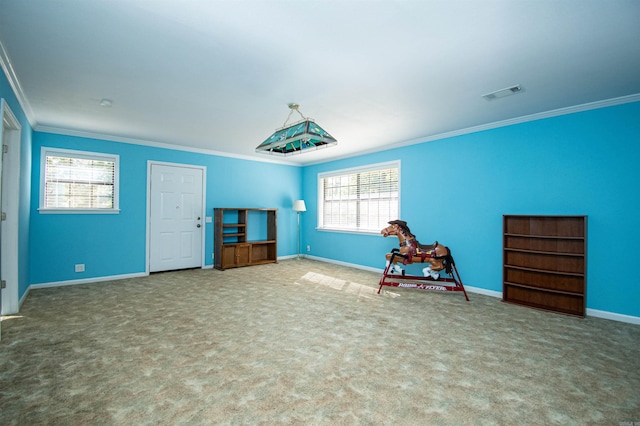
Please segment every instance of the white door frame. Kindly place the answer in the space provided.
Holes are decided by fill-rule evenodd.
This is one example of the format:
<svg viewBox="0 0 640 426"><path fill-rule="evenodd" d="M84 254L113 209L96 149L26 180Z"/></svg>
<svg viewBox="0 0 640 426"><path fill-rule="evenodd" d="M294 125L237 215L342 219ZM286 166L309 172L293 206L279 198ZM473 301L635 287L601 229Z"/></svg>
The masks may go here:
<svg viewBox="0 0 640 426"><path fill-rule="evenodd" d="M147 192L146 237L146 261L145 272L148 276L150 273L150 225L151 203L151 170L153 165L160 165L187 168L198 169L202 170L202 209L201 216L203 219L203 225L200 230L202 234L201 242L201 263L200 267L204 269L205 263L205 258L206 222L205 218L206 206L206 166L201 166L190 164L183 164L148 160L147 165Z"/></svg>
<svg viewBox="0 0 640 426"><path fill-rule="evenodd" d="M1 222L1 266L2 279L6 280L6 288L2 290L2 302L1 311L3 315L16 314L19 310L18 288L19 284L19 217L21 146L21 126L3 97L0 101L0 115L2 122L1 143L8 146L8 151L2 172L2 211L6 213L6 220Z"/></svg>

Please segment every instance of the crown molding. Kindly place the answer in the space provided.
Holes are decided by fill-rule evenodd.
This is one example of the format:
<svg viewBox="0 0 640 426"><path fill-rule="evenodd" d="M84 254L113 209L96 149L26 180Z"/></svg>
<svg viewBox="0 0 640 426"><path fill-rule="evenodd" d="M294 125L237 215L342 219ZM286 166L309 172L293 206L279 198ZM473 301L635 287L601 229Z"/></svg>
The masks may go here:
<svg viewBox="0 0 640 426"><path fill-rule="evenodd" d="M67 136L79 137L121 143L146 146L150 147L211 155L233 158L251 161L273 163L301 167L301 164L275 158L263 158L263 155L257 156L252 156L205 149L173 144L169 143L152 141L127 137L76 130L35 124L37 125L33 126L33 130L39 132L57 134Z"/></svg>
<svg viewBox="0 0 640 426"><path fill-rule="evenodd" d="M513 125L550 118L598 109L629 103L640 101L640 93L631 95L577 105L518 117L471 127L417 139L401 142L392 145L392 147L399 147L449 138Z"/></svg>
<svg viewBox="0 0 640 426"><path fill-rule="evenodd" d="M14 70L7 52L1 40L0 41L0 65L19 103L32 127L36 124L34 112L24 92L17 76Z"/></svg>
<svg viewBox="0 0 640 426"><path fill-rule="evenodd" d="M337 158L312 162L303 163L302 166L310 166L359 156L393 149L460 136L503 127L565 115L597 109L620 105L640 101L640 93L631 95L577 105L548 111L480 125L457 130L389 144L382 147L371 148Z"/></svg>

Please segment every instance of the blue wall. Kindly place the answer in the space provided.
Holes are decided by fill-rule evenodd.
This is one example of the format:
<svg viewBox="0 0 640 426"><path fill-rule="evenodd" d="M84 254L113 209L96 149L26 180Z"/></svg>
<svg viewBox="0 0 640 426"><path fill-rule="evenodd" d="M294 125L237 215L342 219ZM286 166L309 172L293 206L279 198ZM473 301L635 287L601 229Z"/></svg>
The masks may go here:
<svg viewBox="0 0 640 426"><path fill-rule="evenodd" d="M638 216L640 202L640 102L636 102L514 125L308 167L303 170L303 195L309 209L303 220L303 246L311 245L311 255L376 268L384 267L384 254L397 245L397 241L378 236L316 231L317 219L313 212L317 210L317 174L321 172L401 159L401 215L422 243L437 241L450 246L465 285L500 292L502 288L502 218L503 214L588 215L587 308L640 317L640 290L634 272L637 255L633 247L640 238Z"/></svg>
<svg viewBox="0 0 640 426"><path fill-rule="evenodd" d="M301 168L202 154L72 136L33 132L33 160L31 197L30 270L31 284L35 284L143 273L146 266L147 160L202 166L206 167L206 216L213 216L213 207L278 207L278 257L296 254L297 221L291 208L294 199L300 197ZM120 214L38 214L41 146L116 154L120 155ZM212 265L213 239L213 224L207 222L205 232L205 263ZM73 266L78 263L85 263L85 272L76 273Z"/></svg>

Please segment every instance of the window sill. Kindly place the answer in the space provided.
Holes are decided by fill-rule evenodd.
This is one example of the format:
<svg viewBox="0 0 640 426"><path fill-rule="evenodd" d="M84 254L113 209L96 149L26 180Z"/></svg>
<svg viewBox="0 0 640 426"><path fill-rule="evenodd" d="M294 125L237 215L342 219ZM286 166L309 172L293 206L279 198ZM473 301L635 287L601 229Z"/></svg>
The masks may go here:
<svg viewBox="0 0 640 426"><path fill-rule="evenodd" d="M38 211L41 214L119 214L121 209L65 209L39 208Z"/></svg>
<svg viewBox="0 0 640 426"><path fill-rule="evenodd" d="M317 231L326 232L345 233L349 234L368 235L381 235L380 231L368 230L358 230L343 228L323 228L317 227L316 229Z"/></svg>

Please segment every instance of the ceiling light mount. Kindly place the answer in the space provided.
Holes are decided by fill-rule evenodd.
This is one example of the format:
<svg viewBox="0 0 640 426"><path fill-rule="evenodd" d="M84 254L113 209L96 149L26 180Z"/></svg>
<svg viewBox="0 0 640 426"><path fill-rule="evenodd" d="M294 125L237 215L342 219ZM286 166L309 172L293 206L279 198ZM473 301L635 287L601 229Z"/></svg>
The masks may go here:
<svg viewBox="0 0 640 426"><path fill-rule="evenodd" d="M483 98L489 101L501 98L522 92L522 86L519 84L502 89L486 94L482 95Z"/></svg>
<svg viewBox="0 0 640 426"><path fill-rule="evenodd" d="M337 140L318 125L317 125L313 119L305 117L299 110L299 105L295 103L288 103L290 111L282 127L277 129L273 134L257 147L255 151L263 153L286 156L328 147L337 144ZM302 120L287 126L289 119L295 110L302 118Z"/></svg>

